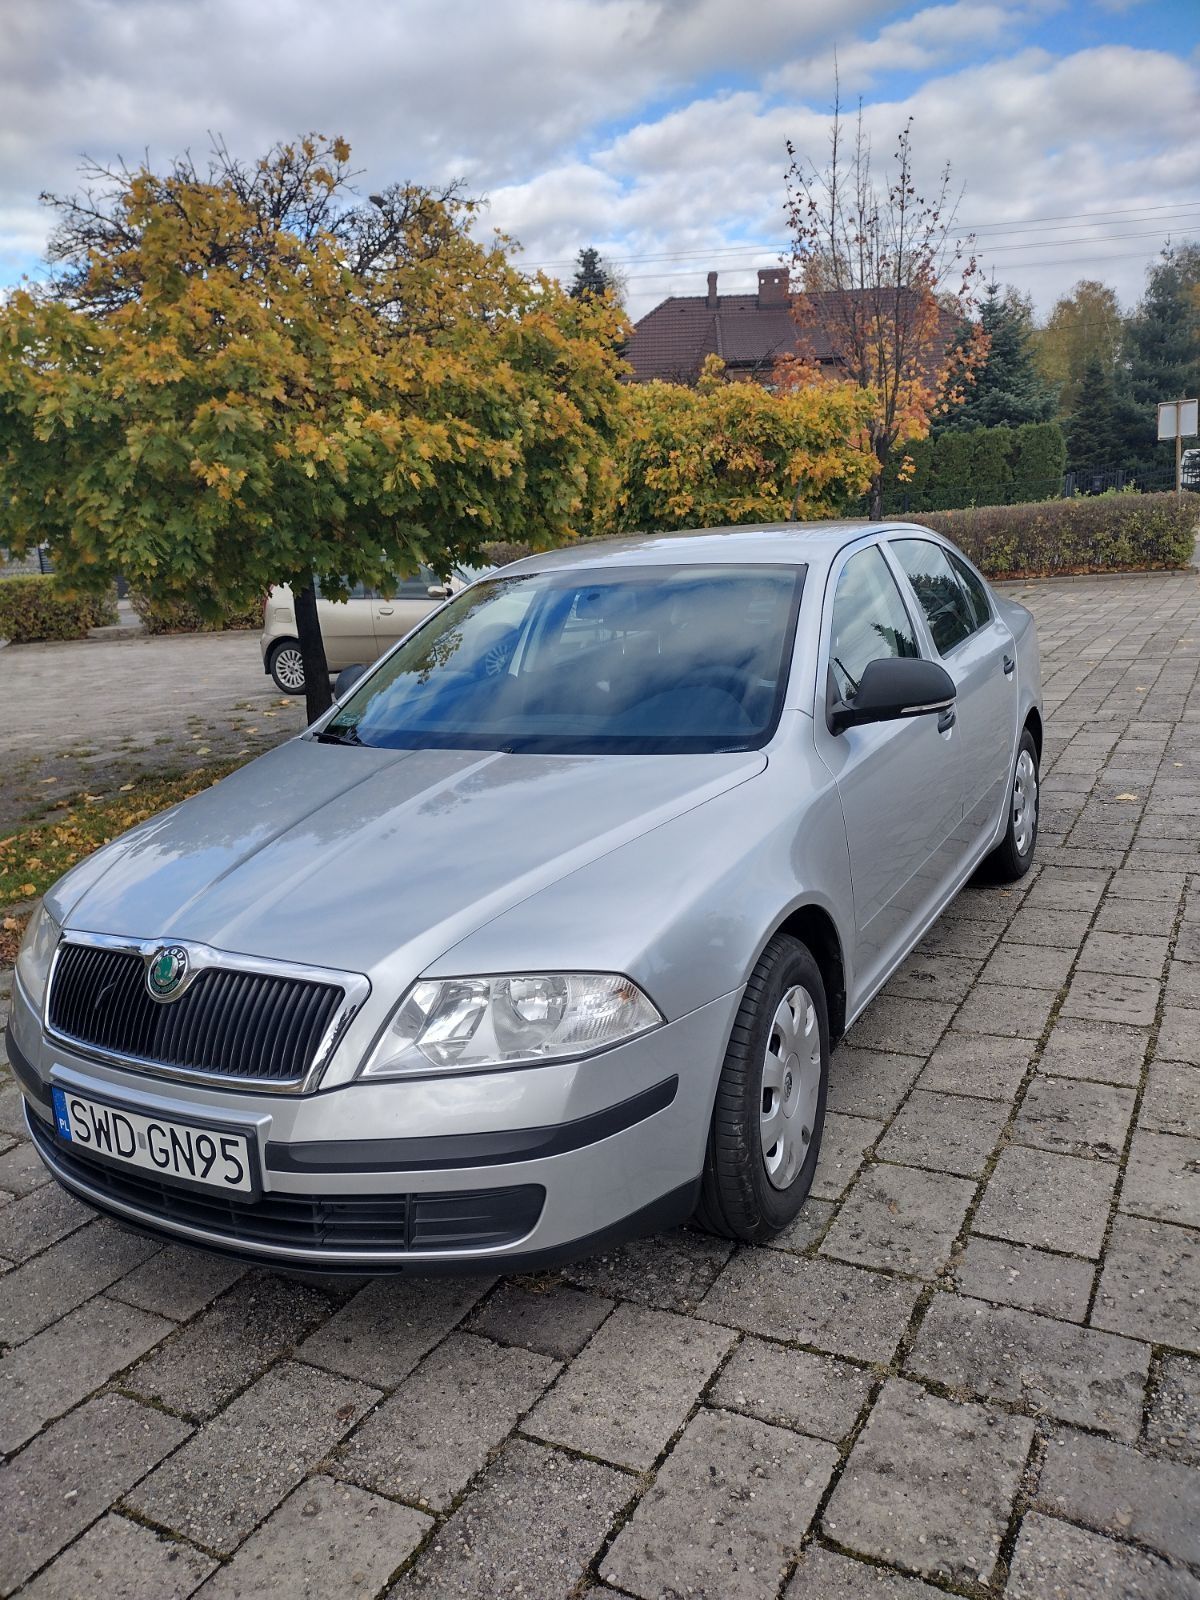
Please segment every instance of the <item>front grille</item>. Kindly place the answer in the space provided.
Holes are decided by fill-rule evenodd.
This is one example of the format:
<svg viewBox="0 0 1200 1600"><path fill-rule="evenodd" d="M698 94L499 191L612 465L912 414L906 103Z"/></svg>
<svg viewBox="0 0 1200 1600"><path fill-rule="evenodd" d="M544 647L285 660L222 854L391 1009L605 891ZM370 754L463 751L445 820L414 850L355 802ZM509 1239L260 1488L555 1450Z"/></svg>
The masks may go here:
<svg viewBox="0 0 1200 1600"><path fill-rule="evenodd" d="M214 967L200 972L181 997L166 1005L152 998L146 989L144 960L135 952L67 942L60 948L49 1001L49 1024L55 1032L80 1043L156 1065L253 1080L288 1082L303 1078L345 994L335 984Z"/></svg>
<svg viewBox="0 0 1200 1600"><path fill-rule="evenodd" d="M52 1129L31 1110L29 1121L36 1145L44 1150L53 1169L86 1185L98 1195L134 1208L151 1226L177 1224L198 1228L229 1247L267 1245L338 1255L495 1248L516 1242L534 1229L544 1205L545 1189L538 1185L455 1192L337 1196L266 1193L258 1201L240 1202L167 1183L149 1174L78 1155L54 1137Z"/></svg>

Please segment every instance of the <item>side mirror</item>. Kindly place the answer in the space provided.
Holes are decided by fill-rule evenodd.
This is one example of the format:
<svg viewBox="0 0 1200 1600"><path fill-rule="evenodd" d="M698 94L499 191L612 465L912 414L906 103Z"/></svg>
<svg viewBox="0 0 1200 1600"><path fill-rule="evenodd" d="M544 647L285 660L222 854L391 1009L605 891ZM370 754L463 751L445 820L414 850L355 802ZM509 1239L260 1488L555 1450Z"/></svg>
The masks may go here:
<svg viewBox="0 0 1200 1600"><path fill-rule="evenodd" d="M349 692L368 670L364 664L353 664L343 669L338 675L334 684L334 692L335 698L339 699Z"/></svg>
<svg viewBox="0 0 1200 1600"><path fill-rule="evenodd" d="M888 657L871 661L866 667L853 698L847 702L831 694L827 715L828 728L834 735L850 727L946 711L953 705L956 695L955 683L943 667L933 662L912 657Z"/></svg>
<svg viewBox="0 0 1200 1600"><path fill-rule="evenodd" d="M437 599L444 599L449 597L452 592L449 582L444 584L433 584L428 587L427 593L430 598Z"/></svg>

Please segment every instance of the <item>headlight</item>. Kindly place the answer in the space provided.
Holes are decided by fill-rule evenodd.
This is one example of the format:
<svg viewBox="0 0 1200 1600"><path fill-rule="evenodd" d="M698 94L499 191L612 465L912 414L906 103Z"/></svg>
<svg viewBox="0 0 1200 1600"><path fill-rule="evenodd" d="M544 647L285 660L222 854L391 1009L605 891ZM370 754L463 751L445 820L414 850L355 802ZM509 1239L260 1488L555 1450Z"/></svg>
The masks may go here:
<svg viewBox="0 0 1200 1600"><path fill-rule="evenodd" d="M637 985L623 976L612 974L521 974L419 981L408 991L360 1074L365 1077L389 1077L426 1073L432 1068L476 1070L539 1063L591 1054L650 1030L664 1022L662 1016Z"/></svg>
<svg viewBox="0 0 1200 1600"><path fill-rule="evenodd" d="M26 928L18 953L16 969L23 988L34 1006L40 1008L43 999L52 958L62 930L46 909L43 903L39 903Z"/></svg>

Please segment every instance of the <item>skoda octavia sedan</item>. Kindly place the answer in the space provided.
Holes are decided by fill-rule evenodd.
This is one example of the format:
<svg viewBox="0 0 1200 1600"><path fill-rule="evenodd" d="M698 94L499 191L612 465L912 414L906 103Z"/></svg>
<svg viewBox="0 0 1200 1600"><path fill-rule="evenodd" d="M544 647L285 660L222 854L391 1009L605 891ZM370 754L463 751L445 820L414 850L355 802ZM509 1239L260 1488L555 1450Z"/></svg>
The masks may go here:
<svg viewBox="0 0 1200 1600"><path fill-rule="evenodd" d="M594 543L527 559L458 593L385 656L309 731L82 861L47 894L20 950L8 1042L36 1148L56 1179L97 1209L161 1236L309 1271L425 1270L546 1263L691 1217L726 1237L760 1242L791 1221L810 1189L821 1141L831 1048L979 865L1011 880L1028 871L1036 843L1042 721L1037 644L1030 614L996 595L956 549L921 527L846 524L735 529Z"/></svg>

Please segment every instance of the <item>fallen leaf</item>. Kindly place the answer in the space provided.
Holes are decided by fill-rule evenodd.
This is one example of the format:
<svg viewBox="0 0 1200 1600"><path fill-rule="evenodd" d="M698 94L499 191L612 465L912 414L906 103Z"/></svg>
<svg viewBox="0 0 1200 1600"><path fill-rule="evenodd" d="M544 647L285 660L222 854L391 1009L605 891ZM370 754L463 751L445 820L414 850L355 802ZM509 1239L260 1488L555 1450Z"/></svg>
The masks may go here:
<svg viewBox="0 0 1200 1600"><path fill-rule="evenodd" d="M33 897L36 893L36 886L32 883L27 883L20 886L17 891L19 896L26 898Z"/></svg>
<svg viewBox="0 0 1200 1600"><path fill-rule="evenodd" d="M121 785L119 791L123 793L132 791L135 787L132 782Z"/></svg>
<svg viewBox="0 0 1200 1600"><path fill-rule="evenodd" d="M1115 796L1115 799L1120 802L1136 802L1140 797L1134 793L1120 793Z"/></svg>

